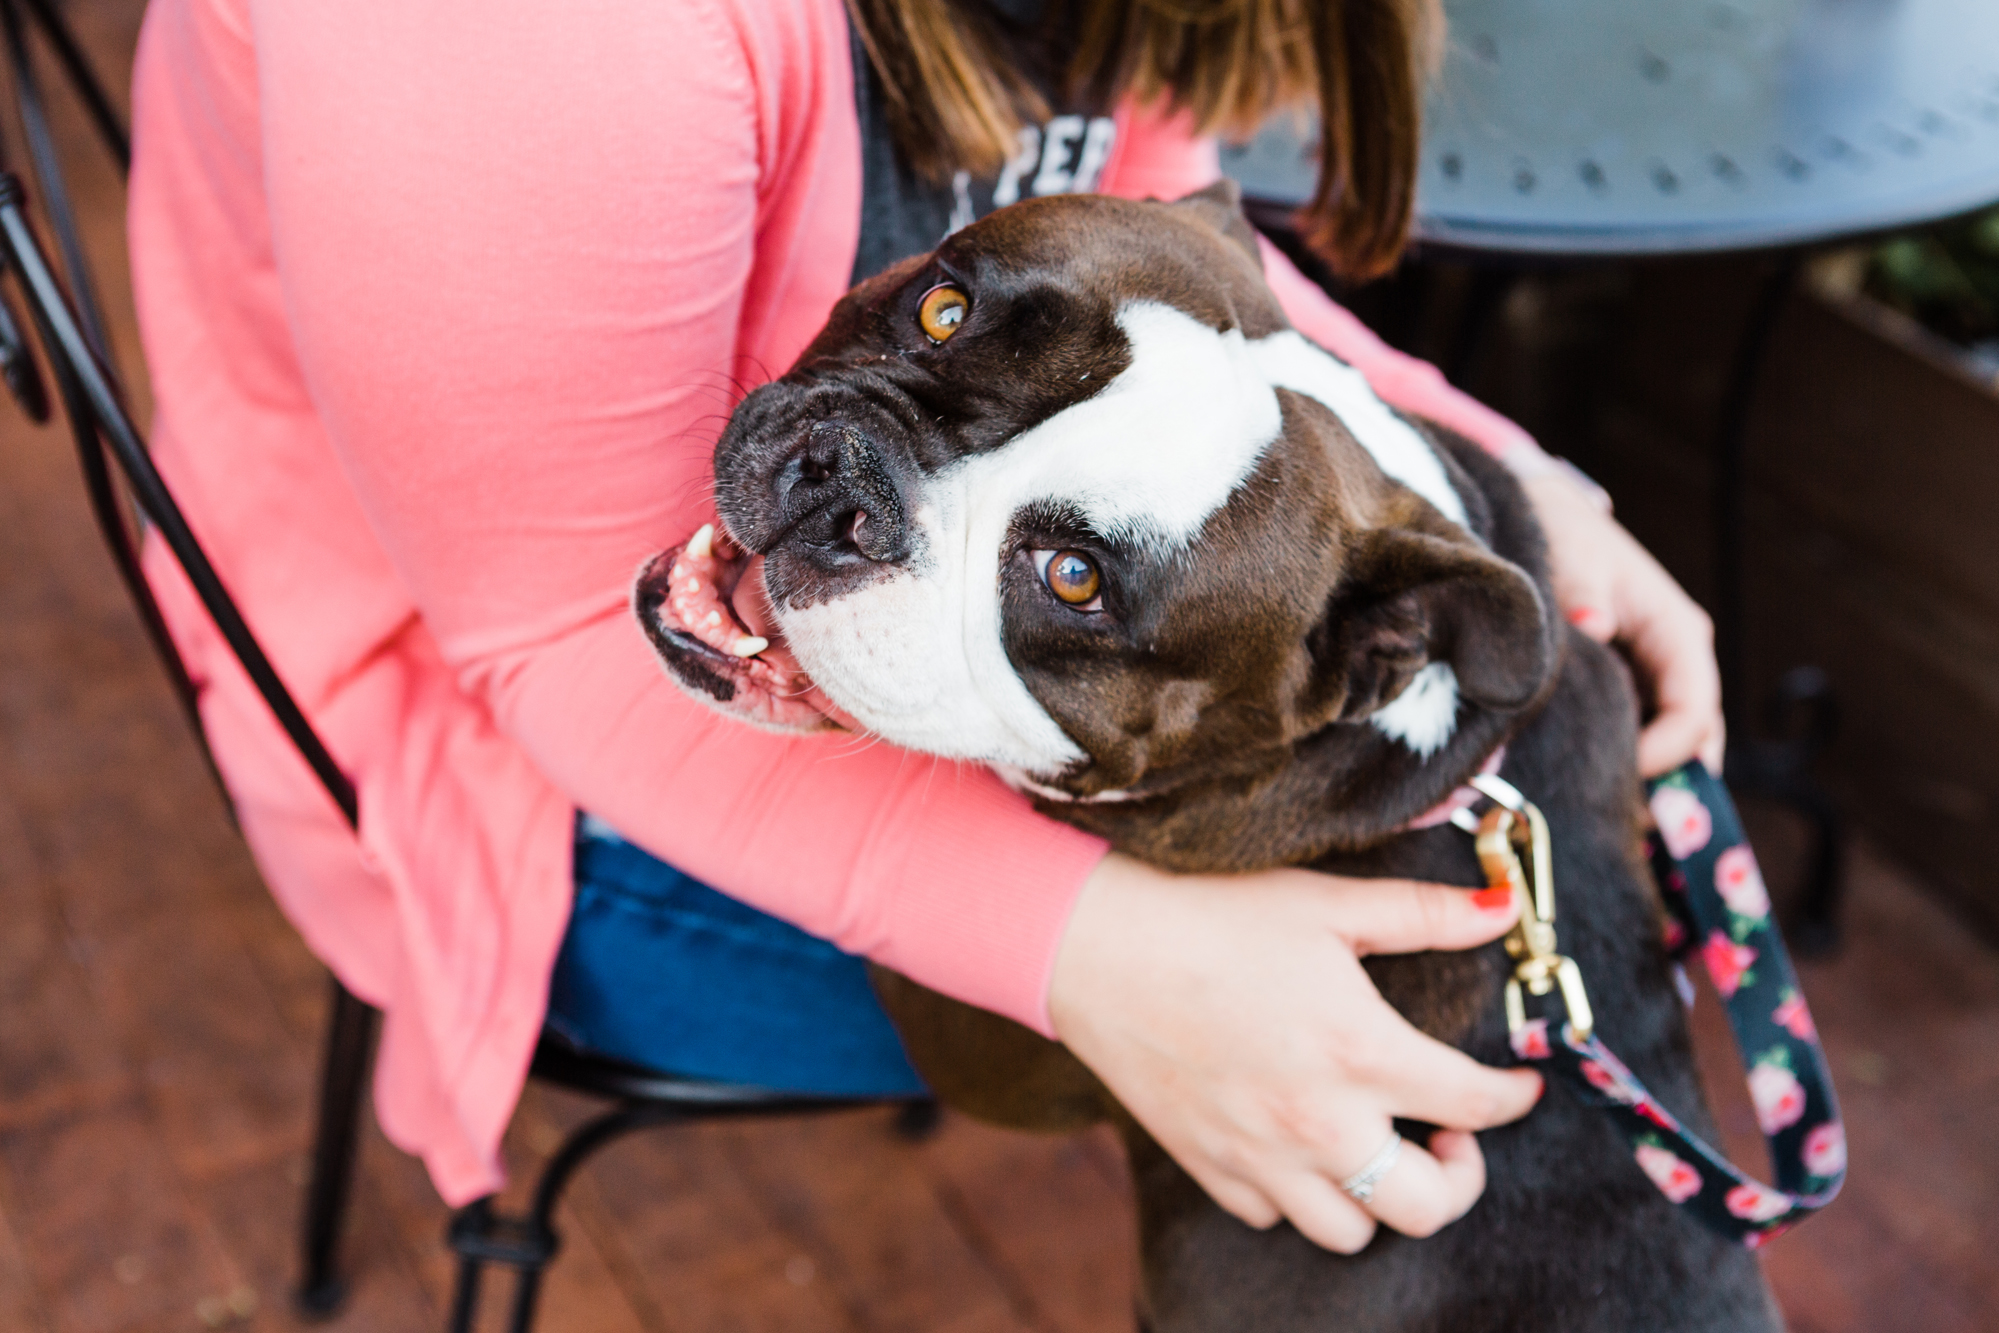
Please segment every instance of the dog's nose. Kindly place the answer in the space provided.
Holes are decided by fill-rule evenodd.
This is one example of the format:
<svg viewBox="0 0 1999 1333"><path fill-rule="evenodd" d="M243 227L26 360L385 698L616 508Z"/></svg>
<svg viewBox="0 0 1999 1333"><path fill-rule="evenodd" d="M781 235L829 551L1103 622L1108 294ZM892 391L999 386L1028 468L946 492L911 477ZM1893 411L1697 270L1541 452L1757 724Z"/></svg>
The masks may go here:
<svg viewBox="0 0 1999 1333"><path fill-rule="evenodd" d="M908 557L907 525L899 488L879 449L863 431L843 422L818 422L807 429L797 449L778 470L773 482L788 541L815 563L830 569L864 560L876 563L895 563Z"/></svg>

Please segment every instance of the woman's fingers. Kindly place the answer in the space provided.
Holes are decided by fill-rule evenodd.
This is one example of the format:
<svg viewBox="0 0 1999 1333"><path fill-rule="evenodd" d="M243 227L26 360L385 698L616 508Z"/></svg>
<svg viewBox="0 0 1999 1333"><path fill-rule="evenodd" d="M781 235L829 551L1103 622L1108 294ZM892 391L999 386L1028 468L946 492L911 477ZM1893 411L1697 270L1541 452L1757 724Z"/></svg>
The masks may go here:
<svg viewBox="0 0 1999 1333"><path fill-rule="evenodd" d="M1681 707L1664 710L1641 732L1638 748L1639 767L1642 777L1653 778L1676 769L1692 758L1700 758L1712 772L1719 774L1722 770L1726 744L1723 725L1719 718L1695 707Z"/></svg>
<svg viewBox="0 0 1999 1333"><path fill-rule="evenodd" d="M1372 1196L1364 1207L1375 1219L1394 1230L1413 1237L1427 1237L1467 1213L1486 1185L1483 1157L1472 1134L1445 1130L1432 1136L1428 1150L1405 1138L1392 1168L1376 1182Z"/></svg>
<svg viewBox="0 0 1999 1333"><path fill-rule="evenodd" d="M1724 746L1719 678L1710 619L1636 540L1558 472L1530 478L1525 485L1547 534L1554 587L1566 618L1592 639L1625 643L1646 686L1656 714L1639 736L1639 766L1646 776L1656 776L1698 756L1719 772Z"/></svg>
<svg viewBox="0 0 1999 1333"><path fill-rule="evenodd" d="M1488 909L1468 890L1400 881L1354 881L1289 869L1232 877L1172 876L1114 854L1103 861L1077 900L1057 961L1048 999L1054 1031L1219 1205L1252 1226L1270 1225L1281 1213L1319 1244L1347 1251L1365 1244L1373 1223L1337 1186L1386 1140L1390 1115L1402 1115L1455 1129L1475 1129L1512 1120L1533 1106L1541 1085L1532 1071L1490 1069L1416 1031L1380 997L1356 956L1356 947L1376 951L1474 947L1502 934L1517 914L1508 894ZM1477 1184L1458 1147L1418 1160L1395 1216L1412 1228L1462 1211Z"/></svg>
<svg viewBox="0 0 1999 1333"><path fill-rule="evenodd" d="M1377 1042L1387 1058L1362 1061L1362 1071L1386 1099L1386 1109L1398 1116L1458 1130L1488 1129L1520 1119L1536 1105L1546 1087L1539 1073L1525 1068L1498 1069L1484 1064L1410 1026L1400 1015L1389 1009L1390 1022L1384 1025L1388 1035Z"/></svg>
<svg viewBox="0 0 1999 1333"><path fill-rule="evenodd" d="M1718 770L1721 733L1721 693L1711 619L1647 556L1644 561L1651 567L1636 574L1620 609L1621 633L1642 675L1650 682L1655 715L1641 733L1638 758L1641 772L1648 777L1672 770L1694 757L1711 758Z"/></svg>
<svg viewBox="0 0 1999 1333"><path fill-rule="evenodd" d="M1726 719L1718 721L1700 749L1699 757L1710 772L1717 776L1723 775L1727 747L1726 734Z"/></svg>
<svg viewBox="0 0 1999 1333"><path fill-rule="evenodd" d="M1366 1246L1376 1231L1376 1218L1341 1190L1335 1182L1316 1172L1301 1170L1289 1176L1281 1188L1279 1202L1287 1219L1306 1237L1322 1247L1340 1254L1355 1254Z"/></svg>
<svg viewBox="0 0 1999 1333"><path fill-rule="evenodd" d="M1334 928L1360 956L1471 948L1494 940L1512 926L1522 905L1506 894L1404 880L1340 880L1300 871L1311 878L1307 882L1335 915Z"/></svg>
<svg viewBox="0 0 1999 1333"><path fill-rule="evenodd" d="M1366 1159L1336 1164L1328 1171L1292 1170L1271 1185L1275 1205L1258 1192L1261 1207L1251 1217L1229 1205L1221 1191L1203 1182L1217 1201L1251 1225L1261 1227L1275 1220L1278 1212L1312 1242L1340 1254L1356 1254L1372 1240L1377 1222L1407 1236L1429 1237L1467 1213L1485 1188L1486 1176L1482 1153L1473 1134L1443 1129L1432 1135L1427 1148L1409 1139L1401 1140L1391 1167L1376 1177L1369 1199L1363 1204L1345 1192L1342 1183L1367 1168L1393 1132L1386 1117L1369 1117L1369 1141L1376 1145Z"/></svg>
<svg viewBox="0 0 1999 1333"><path fill-rule="evenodd" d="M1162 1144L1209 1196L1223 1209L1247 1225L1258 1230L1267 1229L1289 1215L1264 1189L1241 1178L1218 1169L1211 1159L1200 1153L1173 1150L1171 1145Z"/></svg>
<svg viewBox="0 0 1999 1333"><path fill-rule="evenodd" d="M1597 589L1584 593L1576 593L1574 602L1558 588L1558 599L1563 603L1565 618L1587 636L1600 642L1607 643L1615 638L1618 626L1614 615L1607 609L1609 598L1607 589Z"/></svg>
<svg viewBox="0 0 1999 1333"><path fill-rule="evenodd" d="M1526 1113L1539 1100L1543 1085L1539 1075L1527 1069L1494 1069L1417 1030L1375 994L1368 994L1368 1024L1353 1015L1346 1054L1358 1077L1387 1093L1392 1113L1455 1129L1477 1130L1511 1122ZM1522 906L1510 897L1484 898L1476 891L1404 880L1335 880L1313 877L1337 908L1339 933L1352 945L1355 955L1462 949L1489 942L1511 926Z"/></svg>
<svg viewBox="0 0 1999 1333"><path fill-rule="evenodd" d="M1372 1192L1364 1205L1346 1193L1341 1183L1369 1166L1373 1156L1327 1172L1296 1171L1277 1187L1277 1202L1285 1218L1314 1243L1341 1254L1356 1254L1372 1240L1377 1222L1407 1236L1428 1237L1467 1213L1483 1191L1486 1178L1482 1154L1473 1135L1444 1129L1433 1135L1427 1148L1406 1138L1400 1143L1393 1164L1374 1181ZM1375 1151L1387 1143L1392 1132L1388 1120L1379 1119Z"/></svg>

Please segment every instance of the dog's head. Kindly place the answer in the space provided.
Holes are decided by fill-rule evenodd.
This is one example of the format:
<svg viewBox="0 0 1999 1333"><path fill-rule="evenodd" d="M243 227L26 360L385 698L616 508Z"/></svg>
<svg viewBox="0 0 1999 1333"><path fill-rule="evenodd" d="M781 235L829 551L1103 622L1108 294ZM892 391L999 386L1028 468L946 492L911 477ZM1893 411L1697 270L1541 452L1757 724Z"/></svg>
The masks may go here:
<svg viewBox="0 0 1999 1333"><path fill-rule="evenodd" d="M1255 241L1228 187L1170 204L1063 195L1006 208L853 290L789 374L744 399L716 449L720 536L659 557L640 574L637 609L666 665L698 697L767 725L812 729L832 717L914 750L990 763L1082 824L1179 824L1171 843L1212 838L1217 818L1240 820L1311 772L1321 806L1370 782L1409 787L1430 756L1463 751L1473 766L1500 734L1484 722L1527 705L1549 677L1555 632L1538 578L1492 551L1484 493L1426 433L1384 407L1357 373L1292 332L1263 278ZM1464 777L1459 770L1415 783L1383 817L1405 818ZM1246 859L1296 859L1295 838Z"/></svg>

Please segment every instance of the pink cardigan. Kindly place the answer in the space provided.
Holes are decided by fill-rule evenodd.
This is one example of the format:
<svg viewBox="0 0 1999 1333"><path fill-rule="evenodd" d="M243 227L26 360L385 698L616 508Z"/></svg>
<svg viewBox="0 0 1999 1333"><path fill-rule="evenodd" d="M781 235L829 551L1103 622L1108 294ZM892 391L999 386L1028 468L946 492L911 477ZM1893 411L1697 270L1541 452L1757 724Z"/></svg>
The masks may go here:
<svg viewBox="0 0 1999 1333"><path fill-rule="evenodd" d="M845 286L857 242L860 174L846 19L840 0L658 0L654 2L154 0L138 54L130 225L134 286L156 394L155 447L162 467L257 632L361 794L361 838L348 835L159 548L147 565L202 690L203 718L269 885L315 952L386 1017L375 1100L386 1133L422 1158L454 1205L500 1185L497 1145L523 1080L571 896L572 821L579 805L706 882L947 992L1046 1029L1044 990L1065 917L1102 844L1037 814L986 772L873 746L774 737L715 718L667 684L626 611L627 583L642 557L686 535L706 517L709 449L741 388L785 369ZM1532 449L1520 431L1447 388L1435 371L1389 351L1272 255L1271 271L1299 327L1364 368L1385 396L1503 449ZM1214 149L1171 124L1127 111L1103 189L1172 197L1214 178Z"/></svg>

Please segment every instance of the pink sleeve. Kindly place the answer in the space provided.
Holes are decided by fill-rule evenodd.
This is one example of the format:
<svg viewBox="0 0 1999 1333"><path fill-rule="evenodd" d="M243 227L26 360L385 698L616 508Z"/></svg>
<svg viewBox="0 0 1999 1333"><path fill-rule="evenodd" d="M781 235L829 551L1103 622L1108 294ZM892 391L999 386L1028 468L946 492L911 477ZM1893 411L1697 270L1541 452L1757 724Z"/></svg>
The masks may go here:
<svg viewBox="0 0 1999 1333"><path fill-rule="evenodd" d="M1393 349L1307 278L1266 240L1262 246L1266 276L1290 319L1300 331L1361 371L1381 398L1402 411L1434 421L1467 437L1514 466L1532 468L1543 455L1531 436L1516 424L1449 384L1437 367ZM1122 115L1118 151L1105 170L1104 191L1125 197L1173 199L1203 188L1221 176L1216 140L1192 136L1184 118L1160 115L1130 107Z"/></svg>
<svg viewBox="0 0 1999 1333"><path fill-rule="evenodd" d="M785 368L847 284L860 191L844 15L837 0L761 5L705 2L644 6L254 4L265 185L283 300L311 401L372 530L458 681L566 795L654 853L738 897L954 995L1046 1030L1046 982L1070 906L1104 844L1039 815L986 771L860 743L775 737L717 717L680 695L657 667L625 608L629 581L643 557L686 535L706 517L709 451L739 389Z"/></svg>

